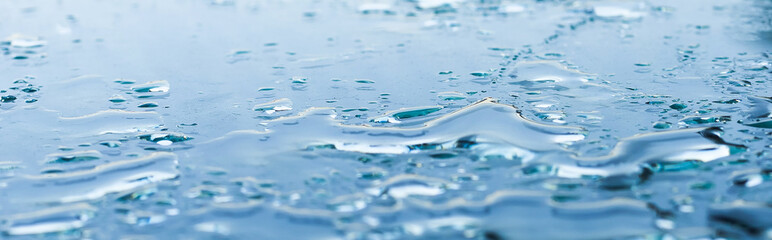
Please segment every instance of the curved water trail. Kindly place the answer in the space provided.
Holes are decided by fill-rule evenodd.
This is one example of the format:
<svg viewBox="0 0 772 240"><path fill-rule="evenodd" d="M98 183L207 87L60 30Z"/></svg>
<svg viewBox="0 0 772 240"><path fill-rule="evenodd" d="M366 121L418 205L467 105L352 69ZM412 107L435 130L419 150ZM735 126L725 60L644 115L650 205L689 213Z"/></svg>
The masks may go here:
<svg viewBox="0 0 772 240"><path fill-rule="evenodd" d="M321 108L312 108L296 116L276 119L268 122L264 131L248 130L235 131L201 145L193 150L205 156L210 152L227 153L230 158L253 159L284 152L321 148L329 148L346 151L376 154L402 154L418 152L424 150L433 150L463 148L470 144L487 142L500 143L529 151L537 152L561 150L563 145L584 139L584 132L581 128L545 125L523 118L514 106L499 103L489 98L472 104L462 109L427 122L423 126L410 128L360 126L343 124L333 119L334 115L331 109Z"/></svg>

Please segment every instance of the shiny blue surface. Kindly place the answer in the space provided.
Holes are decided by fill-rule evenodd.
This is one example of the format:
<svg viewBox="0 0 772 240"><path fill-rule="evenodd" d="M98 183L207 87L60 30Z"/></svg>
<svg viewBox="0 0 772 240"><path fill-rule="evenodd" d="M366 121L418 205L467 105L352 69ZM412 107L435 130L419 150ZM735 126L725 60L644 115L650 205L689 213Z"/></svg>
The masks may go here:
<svg viewBox="0 0 772 240"><path fill-rule="evenodd" d="M772 239L772 2L765 0L652 1L538 1L442 0L316 1L308 0L34 1L0 0L0 223L0 239Z"/></svg>

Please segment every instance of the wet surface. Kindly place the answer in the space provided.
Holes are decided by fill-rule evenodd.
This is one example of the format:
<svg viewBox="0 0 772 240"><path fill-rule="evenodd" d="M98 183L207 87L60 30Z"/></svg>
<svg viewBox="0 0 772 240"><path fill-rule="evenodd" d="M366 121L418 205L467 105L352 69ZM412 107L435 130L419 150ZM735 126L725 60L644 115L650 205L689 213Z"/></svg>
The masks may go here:
<svg viewBox="0 0 772 240"><path fill-rule="evenodd" d="M772 239L772 37L772 2L763 0L681 1L478 1L467 0L299 1L198 0L194 1L94 1L56 2L11 0L0 2L0 174L0 239L651 239Z"/></svg>

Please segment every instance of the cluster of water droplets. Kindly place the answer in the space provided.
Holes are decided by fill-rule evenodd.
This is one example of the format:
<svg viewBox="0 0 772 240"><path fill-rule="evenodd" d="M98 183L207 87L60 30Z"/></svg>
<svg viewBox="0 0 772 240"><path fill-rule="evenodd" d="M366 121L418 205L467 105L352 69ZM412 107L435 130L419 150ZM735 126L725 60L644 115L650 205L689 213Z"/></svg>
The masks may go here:
<svg viewBox="0 0 772 240"><path fill-rule="evenodd" d="M164 37L180 40L172 45L159 41L172 54L158 53L156 46L132 45L133 37L98 38L101 45L66 48L62 37L33 37L15 34L0 43L12 81L0 84L0 136L5 138L0 159L0 233L5 238L241 238L446 239L771 238L769 152L772 147L772 102L769 90L771 53L735 44L732 48L755 52L727 52L704 40L730 41L713 26L727 21L720 2L711 0L715 12L690 23L690 6L668 2L500 1L431 0L317 3L303 1L283 10L284 3L216 0L190 4L185 11L206 12L215 24L165 25L152 29L178 29L191 35L136 38L157 41ZM62 71L60 55L87 53L99 56L104 46L140 46L140 51L157 53L158 61L126 52L126 58L151 61L114 68L95 61ZM254 32L223 27L217 17L236 21L285 16L286 22ZM638 48L639 55L612 59L632 46L646 46L653 38L667 54L653 57ZM647 29L670 17L680 24L661 33ZM200 46L206 61L191 53L189 46ZM180 3L160 3L158 8L178 9ZM226 34L243 35L250 41L236 41ZM131 66L147 73L126 73ZM78 22L87 26L90 13ZM107 8L129 15L126 10Z"/></svg>

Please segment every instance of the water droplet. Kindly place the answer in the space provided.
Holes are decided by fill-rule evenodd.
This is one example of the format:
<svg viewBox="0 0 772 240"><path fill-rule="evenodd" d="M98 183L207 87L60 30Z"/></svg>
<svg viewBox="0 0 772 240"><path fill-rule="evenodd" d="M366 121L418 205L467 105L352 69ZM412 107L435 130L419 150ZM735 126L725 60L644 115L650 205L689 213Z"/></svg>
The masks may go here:
<svg viewBox="0 0 772 240"><path fill-rule="evenodd" d="M354 80L356 83L369 84L375 83L375 81L367 79L356 79Z"/></svg>
<svg viewBox="0 0 772 240"><path fill-rule="evenodd" d="M122 84L135 84L136 82L135 80L129 79L118 79L114 80L115 83Z"/></svg>
<svg viewBox="0 0 772 240"><path fill-rule="evenodd" d="M159 142L163 141L166 141L174 143L188 141L193 139L193 138L180 133L166 132L158 132L160 133L143 134L139 135L138 138L144 140L152 142L162 144Z"/></svg>
<svg viewBox="0 0 772 240"><path fill-rule="evenodd" d="M116 95L112 96L112 97L107 100L114 103L119 103L127 101L125 98L120 95Z"/></svg>
<svg viewBox="0 0 772 240"><path fill-rule="evenodd" d="M8 95L0 97L0 102L8 103L9 102L13 102L18 98L15 96L11 95Z"/></svg>
<svg viewBox="0 0 772 240"><path fill-rule="evenodd" d="M139 108L153 108L158 107L158 104L154 102L144 102L137 106Z"/></svg>
<svg viewBox="0 0 772 240"><path fill-rule="evenodd" d="M135 85L130 88L134 91L134 96L138 98L160 98L168 96L168 94L170 87L169 82L165 80L161 80L157 81L153 81L141 84Z"/></svg>
<svg viewBox="0 0 772 240"><path fill-rule="evenodd" d="M666 129L670 128L672 124L668 122L655 122L652 127L656 129Z"/></svg>
<svg viewBox="0 0 772 240"><path fill-rule="evenodd" d="M266 118L275 118L279 116L287 115L290 110L292 110L292 101L287 98L280 98L282 99L277 99L266 103L258 104L253 107L253 110L260 113L259 117ZM288 112L285 114L277 114L281 112Z"/></svg>
<svg viewBox="0 0 772 240"><path fill-rule="evenodd" d="M512 3L508 4L506 4L501 6L499 9L500 12L508 14L512 14L524 12L526 9L523 5Z"/></svg>
<svg viewBox="0 0 772 240"><path fill-rule="evenodd" d="M358 11L363 14L371 14L378 13L389 14L393 14L397 13L392 10L392 5L387 3L363 3L358 7Z"/></svg>
<svg viewBox="0 0 772 240"><path fill-rule="evenodd" d="M292 83L299 84L306 84L308 80L306 77L299 76L295 76L291 78Z"/></svg>
<svg viewBox="0 0 772 240"><path fill-rule="evenodd" d="M89 150L87 151L73 152L54 154L50 154L46 156L45 162L48 163L60 164L63 163L73 163L91 161L97 160L101 158L102 154L95 150Z"/></svg>
<svg viewBox="0 0 772 240"><path fill-rule="evenodd" d="M456 92L440 92L442 93L438 93L438 98L442 99L440 100L450 101L454 101L466 99L466 95L465 97L462 93Z"/></svg>
<svg viewBox="0 0 772 240"><path fill-rule="evenodd" d="M673 104L669 106L670 108L675 110L679 110L679 111L684 109L687 108L687 105L679 103L675 103L677 104Z"/></svg>
<svg viewBox="0 0 772 240"><path fill-rule="evenodd" d="M490 73L488 72L473 72L469 74L476 77L485 77L490 76Z"/></svg>
<svg viewBox="0 0 772 240"><path fill-rule="evenodd" d="M642 18L646 13L630 10L625 8L613 6L595 6L593 10L594 15L600 18L613 20L614 19L621 19L630 20Z"/></svg>
<svg viewBox="0 0 772 240"><path fill-rule="evenodd" d="M368 168L362 169L357 170L357 174L360 179L369 180L375 180L380 179L387 175L387 171L381 168L373 167L372 168Z"/></svg>
<svg viewBox="0 0 772 240"><path fill-rule="evenodd" d="M104 141L99 143L99 144L105 146L109 148L117 148L121 146L121 142L119 141Z"/></svg>

